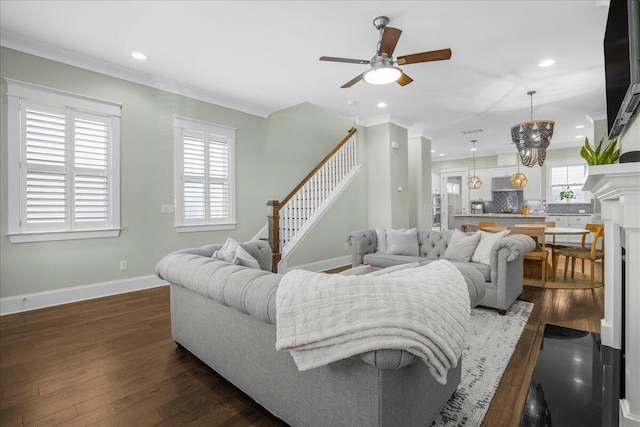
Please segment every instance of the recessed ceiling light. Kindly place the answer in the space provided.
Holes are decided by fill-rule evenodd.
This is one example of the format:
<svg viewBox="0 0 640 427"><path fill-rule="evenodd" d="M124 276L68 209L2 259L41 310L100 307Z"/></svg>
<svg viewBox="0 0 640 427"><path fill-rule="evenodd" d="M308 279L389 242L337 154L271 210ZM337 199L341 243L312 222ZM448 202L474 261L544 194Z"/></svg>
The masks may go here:
<svg viewBox="0 0 640 427"><path fill-rule="evenodd" d="M351 100L347 101L347 103L349 106L353 106L357 104L358 103L354 100Z"/></svg>
<svg viewBox="0 0 640 427"><path fill-rule="evenodd" d="M577 139L585 137L582 135L577 135L575 138Z"/></svg>
<svg viewBox="0 0 640 427"><path fill-rule="evenodd" d="M137 52L132 52L131 55L134 58L140 60L145 60L148 58L143 53L139 52L135 51Z"/></svg>
<svg viewBox="0 0 640 427"><path fill-rule="evenodd" d="M576 128L577 129L585 128L585 125L577 125Z"/></svg>
<svg viewBox="0 0 640 427"><path fill-rule="evenodd" d="M439 156L444 156L444 153L440 153Z"/></svg>
<svg viewBox="0 0 640 427"><path fill-rule="evenodd" d="M476 151L476 149L477 148L473 147L469 150L472 151Z"/></svg>
<svg viewBox="0 0 640 427"><path fill-rule="evenodd" d="M436 151L437 150L433 149L432 148L431 153L435 153Z"/></svg>
<svg viewBox="0 0 640 427"><path fill-rule="evenodd" d="M387 104L384 102L379 102L377 105L377 107L382 108L387 107Z"/></svg>
<svg viewBox="0 0 640 427"><path fill-rule="evenodd" d="M552 59L547 59L545 60L544 60L538 64L541 67L547 67L552 65L555 64L556 61Z"/></svg>

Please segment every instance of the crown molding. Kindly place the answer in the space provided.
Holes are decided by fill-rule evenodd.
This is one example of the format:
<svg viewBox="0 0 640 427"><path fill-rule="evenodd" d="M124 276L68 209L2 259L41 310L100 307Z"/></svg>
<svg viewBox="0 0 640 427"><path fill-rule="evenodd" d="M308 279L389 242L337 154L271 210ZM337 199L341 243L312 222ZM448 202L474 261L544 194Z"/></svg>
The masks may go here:
<svg viewBox="0 0 640 427"><path fill-rule="evenodd" d="M268 117L274 111L267 111L257 106L240 103L238 101L209 92L197 87L188 85L174 80L128 68L47 43L37 40L24 37L1 29L0 34L0 46L43 58L117 78L205 102L264 118Z"/></svg>

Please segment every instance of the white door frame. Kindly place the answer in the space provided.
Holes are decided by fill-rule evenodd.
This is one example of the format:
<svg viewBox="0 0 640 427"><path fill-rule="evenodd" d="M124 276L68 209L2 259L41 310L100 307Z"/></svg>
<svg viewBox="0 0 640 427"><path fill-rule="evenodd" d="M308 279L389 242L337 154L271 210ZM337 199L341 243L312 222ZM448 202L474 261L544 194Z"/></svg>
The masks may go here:
<svg viewBox="0 0 640 427"><path fill-rule="evenodd" d="M468 173L469 172L467 168L450 168L446 169L441 169L441 230L453 229L453 224L448 224L449 220L448 219L448 206L447 178L460 176L461 178L462 213L467 213L469 204L469 193L467 185Z"/></svg>

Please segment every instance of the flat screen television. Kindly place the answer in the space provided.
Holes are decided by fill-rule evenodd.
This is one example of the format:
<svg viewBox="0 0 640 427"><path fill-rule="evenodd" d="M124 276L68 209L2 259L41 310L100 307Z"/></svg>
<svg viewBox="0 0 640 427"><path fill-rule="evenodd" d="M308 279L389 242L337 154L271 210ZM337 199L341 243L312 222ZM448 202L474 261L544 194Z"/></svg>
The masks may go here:
<svg viewBox="0 0 640 427"><path fill-rule="evenodd" d="M611 0L610 2L604 42L607 114L609 137L617 137L636 111L640 102L640 0Z"/></svg>

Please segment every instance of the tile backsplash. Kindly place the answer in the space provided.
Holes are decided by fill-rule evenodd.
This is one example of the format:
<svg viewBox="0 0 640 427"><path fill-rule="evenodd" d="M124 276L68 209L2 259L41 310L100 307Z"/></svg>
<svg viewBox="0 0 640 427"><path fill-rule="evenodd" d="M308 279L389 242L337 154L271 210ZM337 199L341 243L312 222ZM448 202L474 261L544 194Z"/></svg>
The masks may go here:
<svg viewBox="0 0 640 427"><path fill-rule="evenodd" d="M522 191L495 191L493 194L493 201L484 201L484 213L500 213L509 210L516 212L520 212L525 205L529 207L530 213L535 214L541 213L550 214L578 214L580 213L591 214L595 212L595 206L594 202L588 203L562 203L546 204L545 200L530 200L524 201Z"/></svg>

